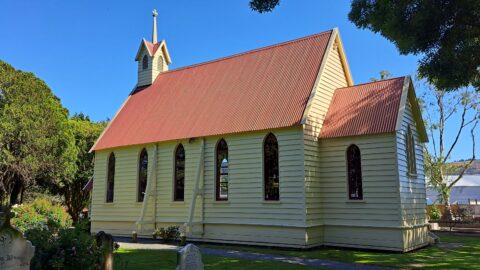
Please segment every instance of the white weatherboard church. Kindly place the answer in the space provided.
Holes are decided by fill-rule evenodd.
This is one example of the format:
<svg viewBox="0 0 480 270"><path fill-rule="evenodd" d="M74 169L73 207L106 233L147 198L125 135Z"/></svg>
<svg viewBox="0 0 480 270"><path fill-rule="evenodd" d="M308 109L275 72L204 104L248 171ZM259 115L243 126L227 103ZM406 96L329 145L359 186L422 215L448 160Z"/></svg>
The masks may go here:
<svg viewBox="0 0 480 270"><path fill-rule="evenodd" d="M95 153L95 164L91 216L92 232L103 231L119 236L130 236L133 230L144 236L150 235L154 229L171 225L184 226L189 241L214 242L301 248L307 248L324 245L406 251L425 246L428 241L422 147L427 138L415 92L410 77L402 77L363 84L354 85L339 33L337 29L187 67L169 70L171 59L165 41L157 41L154 12L154 28L152 41L142 40L135 59L138 63L138 83L92 149Z"/></svg>

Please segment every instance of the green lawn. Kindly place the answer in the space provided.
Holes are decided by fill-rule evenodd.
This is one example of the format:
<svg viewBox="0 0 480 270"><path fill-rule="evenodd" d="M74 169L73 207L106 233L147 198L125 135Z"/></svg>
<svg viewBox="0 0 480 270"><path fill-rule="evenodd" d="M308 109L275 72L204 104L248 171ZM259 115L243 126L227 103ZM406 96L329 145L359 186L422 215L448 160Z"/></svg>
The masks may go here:
<svg viewBox="0 0 480 270"><path fill-rule="evenodd" d="M115 253L114 262L114 269L130 269L134 270L153 269L175 269L176 265L176 252L172 251L144 250L134 250L120 249ZM214 256L207 256L203 255L202 259L205 265L205 269L228 270L238 270L242 269L259 270L272 270L270 269L280 270L293 269L291 270L320 269L291 264L259 260L243 260Z"/></svg>
<svg viewBox="0 0 480 270"><path fill-rule="evenodd" d="M229 245L201 245L211 248L237 250L261 253L285 255L306 258L315 258L354 263L367 264L405 269L419 268L426 269L480 269L480 236L461 236L445 234L440 234L441 244L436 246L424 248L410 253L398 253L332 248L322 248L306 251L263 248ZM132 250L120 249L115 256L115 269L174 269L176 262L176 256L175 252L148 250ZM319 269L284 263L265 261L259 261L242 260L213 256L202 256L206 269L314 269Z"/></svg>
<svg viewBox="0 0 480 270"><path fill-rule="evenodd" d="M203 246L214 248L222 248L261 253L278 254L306 258L314 258L325 259L344 262L366 264L404 269L420 268L425 269L480 269L480 235L460 236L443 233L439 235L441 239L440 245L425 248L415 251L407 253L400 253L373 251L332 248L320 248L307 251L289 250L235 246L205 245Z"/></svg>

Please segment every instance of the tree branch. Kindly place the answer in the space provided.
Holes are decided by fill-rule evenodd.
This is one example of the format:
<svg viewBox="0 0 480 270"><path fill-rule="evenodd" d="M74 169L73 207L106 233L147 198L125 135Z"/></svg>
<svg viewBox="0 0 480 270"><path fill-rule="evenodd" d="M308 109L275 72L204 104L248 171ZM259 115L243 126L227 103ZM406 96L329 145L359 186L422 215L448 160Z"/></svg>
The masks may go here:
<svg viewBox="0 0 480 270"><path fill-rule="evenodd" d="M451 182L448 186L449 189L453 187L463 176L466 171L471 165L475 159L475 135L474 133L475 129L479 122L479 119L477 119L477 120L470 131L472 140L472 158L468 161L470 162L464 163L464 164L460 173L455 180Z"/></svg>
<svg viewBox="0 0 480 270"><path fill-rule="evenodd" d="M450 155L457 143L464 127L466 126L465 122L465 118L467 111L467 104L464 104L463 109L463 111L461 117L461 122L460 127L453 142L448 151L446 155L443 159L443 162L447 162L448 159Z"/></svg>

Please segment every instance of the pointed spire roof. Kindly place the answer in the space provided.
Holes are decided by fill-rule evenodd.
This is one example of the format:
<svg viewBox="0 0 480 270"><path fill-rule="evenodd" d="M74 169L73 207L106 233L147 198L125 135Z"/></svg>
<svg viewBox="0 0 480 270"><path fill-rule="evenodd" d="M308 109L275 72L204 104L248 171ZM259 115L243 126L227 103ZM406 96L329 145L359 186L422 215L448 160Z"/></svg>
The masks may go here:
<svg viewBox="0 0 480 270"><path fill-rule="evenodd" d="M156 9L153 9L152 13L153 19L153 24L152 39L152 43L155 44L157 43L157 31L156 18L158 14L158 13Z"/></svg>

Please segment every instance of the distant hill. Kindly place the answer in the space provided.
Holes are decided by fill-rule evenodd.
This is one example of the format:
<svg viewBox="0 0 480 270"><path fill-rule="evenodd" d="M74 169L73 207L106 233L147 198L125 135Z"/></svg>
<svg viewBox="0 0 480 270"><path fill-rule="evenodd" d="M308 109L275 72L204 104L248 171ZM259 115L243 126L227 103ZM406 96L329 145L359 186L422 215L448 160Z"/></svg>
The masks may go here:
<svg viewBox="0 0 480 270"><path fill-rule="evenodd" d="M470 175L480 175L480 160L475 160L472 164L472 165L465 173L465 174ZM467 161L461 160L459 160L451 163L449 164L460 166Z"/></svg>

